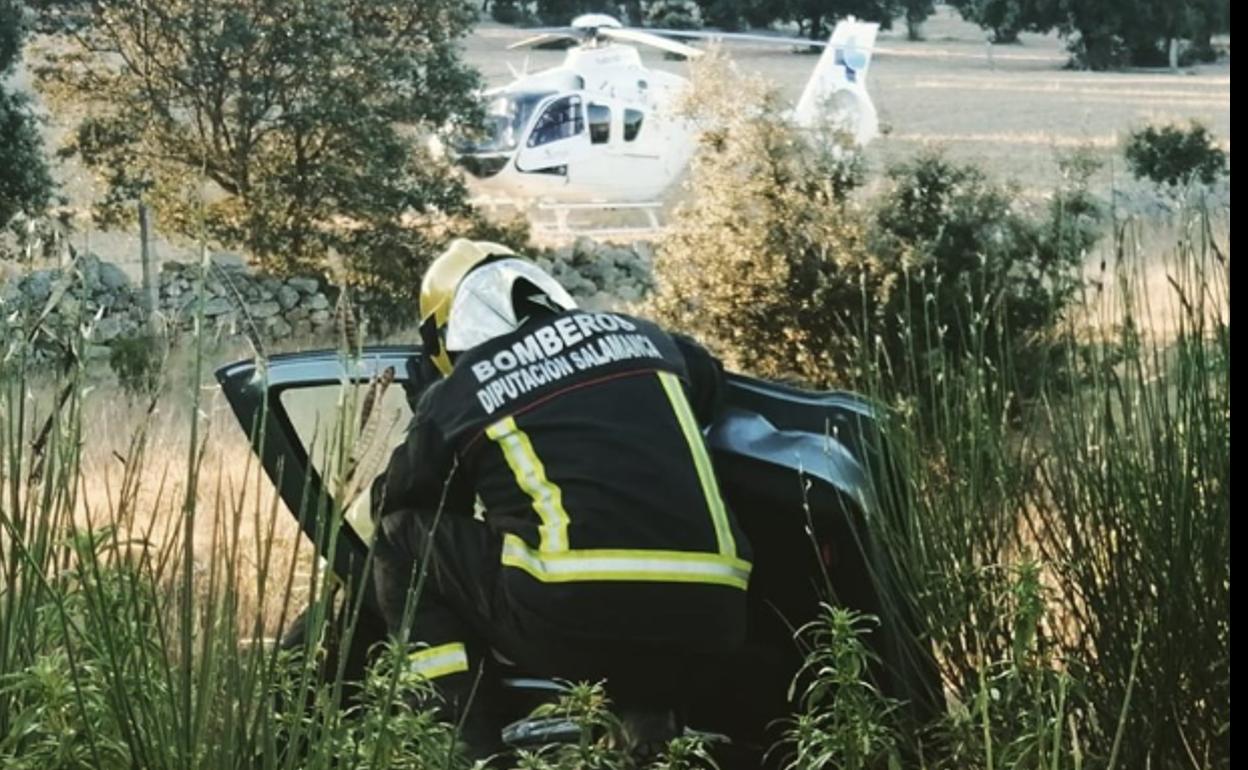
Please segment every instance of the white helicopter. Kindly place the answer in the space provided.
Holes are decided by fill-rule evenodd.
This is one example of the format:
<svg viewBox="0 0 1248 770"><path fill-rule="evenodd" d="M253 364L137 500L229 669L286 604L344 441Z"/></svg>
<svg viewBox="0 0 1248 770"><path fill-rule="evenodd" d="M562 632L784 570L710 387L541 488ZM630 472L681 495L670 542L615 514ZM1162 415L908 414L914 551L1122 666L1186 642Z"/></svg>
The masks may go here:
<svg viewBox="0 0 1248 770"><path fill-rule="evenodd" d="M487 119L484 135L452 142L454 158L470 174L470 185L481 199L544 204L546 208L653 207L687 167L696 147L696 126L676 113L676 102L689 81L677 75L644 66L634 42L694 59L705 52L669 37L718 40L782 46L826 46L792 114L793 121L807 128L827 119L865 145L878 134L878 117L864 85L879 25L848 19L838 23L829 41L812 41L772 36L674 30L650 31L625 27L609 15L591 14L577 17L569 27L548 29L508 47L515 48L563 40L575 41L560 66L529 74L519 74L511 84L484 92Z"/></svg>

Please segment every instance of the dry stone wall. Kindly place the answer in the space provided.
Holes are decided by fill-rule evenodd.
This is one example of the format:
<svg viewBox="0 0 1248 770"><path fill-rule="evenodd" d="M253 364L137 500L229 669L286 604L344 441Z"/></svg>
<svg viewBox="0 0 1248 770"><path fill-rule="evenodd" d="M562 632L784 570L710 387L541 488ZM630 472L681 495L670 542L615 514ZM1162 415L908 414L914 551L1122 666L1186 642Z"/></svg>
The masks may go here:
<svg viewBox="0 0 1248 770"><path fill-rule="evenodd" d="M34 358L56 358L79 328L86 330L87 356L106 357L111 344L144 333L144 306L141 288L123 269L90 255L76 258L68 268L24 269L0 262L0 354L12 355L16 344L28 343ZM241 334L248 316L265 342L306 340L309 347L331 340L337 288L314 276L279 278L254 272L237 259L222 254L215 258L204 287L204 315L209 328L222 335ZM653 286L651 271L652 250L646 242L620 246L579 239L575 243L533 255L536 262L558 279L583 306L593 309L628 309L647 295ZM166 261L159 270L156 306L160 325L173 334L190 329L195 319L198 267L192 264Z"/></svg>

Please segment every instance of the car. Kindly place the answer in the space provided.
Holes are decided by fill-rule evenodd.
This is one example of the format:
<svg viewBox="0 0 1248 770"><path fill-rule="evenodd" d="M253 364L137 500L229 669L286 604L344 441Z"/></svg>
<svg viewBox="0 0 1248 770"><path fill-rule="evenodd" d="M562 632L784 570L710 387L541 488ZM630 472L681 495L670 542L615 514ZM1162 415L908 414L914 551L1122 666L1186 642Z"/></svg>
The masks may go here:
<svg viewBox="0 0 1248 770"><path fill-rule="evenodd" d="M904 513L905 493L881 433L878 407L862 396L844 392L814 392L729 372L724 409L705 434L725 500L735 512L754 549L747 646L735 659L708 662L704 673L691 677L684 702L671 705L681 728L714 737L723 768L778 761L764 751L793 710L791 687L802 673L803 643L794 633L818 617L826 602L876 616L880 623L866 638L877 662L871 673L876 687L917 721L941 705L940 681L931 647L909 608L903 570L882 532L900 530L887 524ZM215 373L226 398L283 501L335 576L362 603L360 628L349 650L335 651L357 661L367 660L367 646L384 637L368 571L372 524L367 502L371 482L405 434L411 413L404 390L408 361L421 354L418 346L366 347L352 356L327 349L227 364ZM504 668L502 686L510 723L502 738L514 749L575 738L575 724L528 716L534 705L558 696L565 685Z"/></svg>

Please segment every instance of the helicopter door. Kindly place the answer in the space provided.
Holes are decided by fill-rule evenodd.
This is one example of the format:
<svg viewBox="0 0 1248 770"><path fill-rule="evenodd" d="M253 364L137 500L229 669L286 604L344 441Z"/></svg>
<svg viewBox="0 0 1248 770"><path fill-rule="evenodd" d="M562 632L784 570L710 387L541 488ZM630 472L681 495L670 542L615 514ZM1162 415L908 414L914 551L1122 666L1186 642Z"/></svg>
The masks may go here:
<svg viewBox="0 0 1248 770"><path fill-rule="evenodd" d="M567 180L570 163L582 159L589 149L589 137L586 131L584 107L580 96L572 95L557 98L549 102L533 125L516 160L516 168L523 173L552 175Z"/></svg>

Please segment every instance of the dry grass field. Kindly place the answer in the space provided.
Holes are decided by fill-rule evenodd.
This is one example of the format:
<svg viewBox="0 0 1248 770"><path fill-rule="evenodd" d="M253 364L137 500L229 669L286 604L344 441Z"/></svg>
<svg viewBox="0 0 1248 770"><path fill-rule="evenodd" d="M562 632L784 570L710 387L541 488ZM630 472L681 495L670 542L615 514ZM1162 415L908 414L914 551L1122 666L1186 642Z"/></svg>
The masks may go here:
<svg viewBox="0 0 1248 770"><path fill-rule="evenodd" d="M1097 185L1105 191L1124 179L1118 145L1127 131L1146 122L1197 119L1210 126L1225 148L1230 149L1230 64L1196 67L1175 73L1155 70L1097 73L1066 70L1063 43L1056 35L1022 35L1022 45L988 47L981 29L962 21L952 9L942 5L924 27L925 41L907 42L903 28L881 33L868 84L887 134L870 146L869 162L876 171L927 146L941 147L954 158L974 162L998 178L1012 180L1030 193L1052 189L1058 178L1054 152L1088 145L1107 161ZM527 31L483 21L465 42L465 55L492 87L511 80L509 65L534 71L561 63L562 51L506 51L506 46L527 36ZM735 45L728 51L743 73L761 74L795 100L815 64L814 56L782 50ZM82 166L72 161L60 163L55 174L85 233L85 212L103 190ZM93 232L88 236L91 249L107 259L134 266L139 252L135 232ZM47 115L44 135L50 149L60 145L70 127L65 116ZM192 246L161 240L157 244L158 258L189 259ZM688 64L665 60L660 53L645 51L642 58L648 65L687 75ZM16 74L17 85L32 89L29 65L47 40L36 40L28 54L27 67Z"/></svg>

